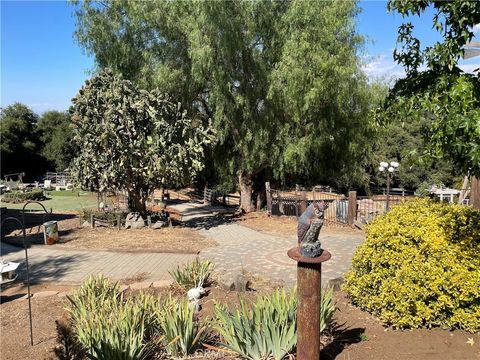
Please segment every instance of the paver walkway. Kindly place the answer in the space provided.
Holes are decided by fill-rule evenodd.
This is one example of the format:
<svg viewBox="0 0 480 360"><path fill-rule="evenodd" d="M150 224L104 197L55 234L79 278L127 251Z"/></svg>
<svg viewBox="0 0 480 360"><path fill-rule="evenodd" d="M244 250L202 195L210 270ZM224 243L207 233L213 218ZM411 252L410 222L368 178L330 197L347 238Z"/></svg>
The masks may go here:
<svg viewBox="0 0 480 360"><path fill-rule="evenodd" d="M266 278L283 281L288 285L293 285L296 281L296 262L287 257L287 251L298 244L295 237L287 237L275 236L259 232L237 224L231 223L205 229L199 230L204 236L212 238L219 243L218 247L210 248L201 252L200 257L212 259L220 271L238 273L244 270ZM321 245L333 255L330 260L322 264L322 283L326 284L329 280L344 276L349 267L356 248L364 239L363 234L340 234L328 233L320 234Z"/></svg>
<svg viewBox="0 0 480 360"><path fill-rule="evenodd" d="M286 255L288 249L296 245L296 238L269 235L234 223L225 223L223 218L213 216L222 211L222 207L193 203L179 204L177 210L183 214L184 221L205 236L218 242L218 247L209 248L201 252L200 257L212 259L217 269L225 273L237 274L243 270L265 278L284 281L288 286L296 282L296 263ZM168 271L183 263L193 260L196 255L164 253L124 253L103 251L60 249L39 245L29 248L29 258L32 281L40 282L47 281L57 281L78 284L93 274L102 273L106 276L116 280L123 279L144 273L144 279L149 281L166 280L170 278ZM363 234L336 234L322 232L320 236L322 247L331 252L332 258L322 265L322 283L326 284L329 280L343 276L348 269L355 249L363 240ZM7 260L22 263L20 271L25 267L23 250L6 244L2 244L2 256Z"/></svg>
<svg viewBox="0 0 480 360"><path fill-rule="evenodd" d="M91 275L101 273L114 280L118 280L144 273L144 280L154 281L170 279L169 271L179 264L194 260L194 255L184 254L158 253L123 253L100 251L54 249L44 246L35 245L28 249L31 282L59 281L78 285ZM2 257L6 260L22 263L19 273L25 276L25 257L24 250L2 243Z"/></svg>

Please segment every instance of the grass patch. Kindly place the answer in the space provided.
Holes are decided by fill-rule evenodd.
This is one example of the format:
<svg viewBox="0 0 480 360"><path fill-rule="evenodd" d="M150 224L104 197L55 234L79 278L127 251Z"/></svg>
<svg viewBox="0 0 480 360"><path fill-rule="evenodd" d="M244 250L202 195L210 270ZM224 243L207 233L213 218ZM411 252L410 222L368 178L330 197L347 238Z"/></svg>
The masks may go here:
<svg viewBox="0 0 480 360"><path fill-rule="evenodd" d="M40 202L45 206L47 210L53 209L52 210L57 213L65 211L78 211L84 208L95 208L97 204L96 194L92 193L82 194L78 195L78 192L64 191L52 191L47 193L48 199ZM22 209L25 203L13 204L0 201L0 206L10 209ZM31 205L27 209L36 209L38 206ZM71 195L66 195L66 193L71 193Z"/></svg>
<svg viewBox="0 0 480 360"><path fill-rule="evenodd" d="M81 195L83 193L84 195L84 192L80 192L78 190L53 190L51 191L46 191L47 196L51 197L52 196L69 196L77 197L79 196L79 192Z"/></svg>

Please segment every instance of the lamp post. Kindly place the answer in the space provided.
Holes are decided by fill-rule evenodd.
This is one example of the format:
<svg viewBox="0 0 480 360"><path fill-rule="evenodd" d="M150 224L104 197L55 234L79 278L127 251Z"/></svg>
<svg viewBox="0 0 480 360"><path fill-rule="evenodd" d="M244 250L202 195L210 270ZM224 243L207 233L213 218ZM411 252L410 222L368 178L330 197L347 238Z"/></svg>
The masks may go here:
<svg viewBox="0 0 480 360"><path fill-rule="evenodd" d="M390 195L390 187L391 177L393 176L393 172L397 170L399 166L399 163L395 161L391 161L390 164L388 162L382 161L378 169L382 173L386 171L387 175L387 194L386 207L386 211L390 210L389 209Z"/></svg>

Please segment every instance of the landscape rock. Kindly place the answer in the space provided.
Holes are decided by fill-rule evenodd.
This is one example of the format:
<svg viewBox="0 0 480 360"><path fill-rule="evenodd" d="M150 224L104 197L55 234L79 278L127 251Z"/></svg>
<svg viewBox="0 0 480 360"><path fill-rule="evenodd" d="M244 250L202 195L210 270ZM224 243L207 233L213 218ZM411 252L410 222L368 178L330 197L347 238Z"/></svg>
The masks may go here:
<svg viewBox="0 0 480 360"><path fill-rule="evenodd" d="M337 277L339 278L335 278L328 281L328 286L333 288L333 291L340 291L341 289L341 285L343 284L344 280L342 277Z"/></svg>
<svg viewBox="0 0 480 360"><path fill-rule="evenodd" d="M162 221L158 221L156 222L151 224L151 228L154 229L159 229L167 226L167 223L166 223Z"/></svg>
<svg viewBox="0 0 480 360"><path fill-rule="evenodd" d="M130 228L135 229L139 229L145 227L145 222L144 220L139 213L136 213L132 212L127 214L125 221L125 228L128 229Z"/></svg>
<svg viewBox="0 0 480 360"><path fill-rule="evenodd" d="M219 281L220 286L225 290L243 292L250 290L251 286L250 280L244 275L240 273L234 273L233 272L222 275Z"/></svg>

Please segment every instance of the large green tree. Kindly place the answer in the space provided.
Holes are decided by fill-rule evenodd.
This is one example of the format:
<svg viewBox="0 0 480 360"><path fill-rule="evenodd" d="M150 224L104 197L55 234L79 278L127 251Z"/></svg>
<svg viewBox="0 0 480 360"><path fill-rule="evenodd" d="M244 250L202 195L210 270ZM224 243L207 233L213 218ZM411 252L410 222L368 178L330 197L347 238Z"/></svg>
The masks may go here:
<svg viewBox="0 0 480 360"><path fill-rule="evenodd" d="M38 122L37 129L42 145L42 155L52 164L56 171L63 171L69 167L71 162L75 156L75 146L73 142L73 133L71 125L70 115L68 112L64 112L52 110L53 111L47 111L42 114Z"/></svg>
<svg viewBox="0 0 480 360"><path fill-rule="evenodd" d="M389 2L389 9L397 11L406 16L420 15L430 6L434 8L433 27L442 33L443 40L430 47L422 47L421 40L414 35L414 27L409 21L399 27L399 37L400 49L396 49L394 55L396 60L405 67L407 77L397 81L392 89L381 112L378 113L379 118L390 120L402 118L407 124L409 119L427 121L428 125L425 137L427 145L424 154L442 161L442 159L452 162L459 174L480 175L480 133L478 129L480 122L480 81L478 75L465 74L457 66L459 60L462 56L464 46L474 37L473 26L480 22L480 3L471 1L414 1L397 0ZM420 71L422 64L427 70Z"/></svg>
<svg viewBox="0 0 480 360"><path fill-rule="evenodd" d="M429 7L434 9L433 28L441 33L443 39L432 46L422 47L421 39L415 36L414 27L409 21L400 26L398 40L401 48L395 50L394 57L406 70L406 78L398 81L392 89L382 110L378 114L380 119L389 121L400 118L408 122L408 119L425 119L428 123L428 130L425 134L426 144L424 155L442 161L451 161L459 175L471 175L475 178L480 176L480 84L479 72L475 75L463 73L457 65L464 52L464 47L474 36L473 27L480 22L480 2L459 0L448 1L432 1L391 0L388 5L389 9L405 16L421 15ZM480 207L480 191L478 181L474 179L472 189L475 205ZM427 70L420 70L423 65Z"/></svg>
<svg viewBox="0 0 480 360"><path fill-rule="evenodd" d="M156 90L149 91L141 90L131 82L115 75L107 69L87 81L73 100L72 119L74 130L74 139L79 149L73 168L75 176L84 187L101 191L111 189L128 191L130 208L144 215L146 200L154 189L158 187L184 185L203 167L202 159L204 148L212 139L212 134L209 128L204 128L200 120L189 116L179 103L174 103L166 96Z"/></svg>
<svg viewBox="0 0 480 360"><path fill-rule="evenodd" d="M358 165L365 147L364 136L369 129L366 113L369 105L368 86L360 68L358 53L363 40L356 32L355 19L358 9L355 1L237 1L159 1L137 2L130 1L76 2L77 40L88 52L94 55L99 68L107 67L145 88L159 88L201 115L204 121L211 118L217 131L218 143L212 153L217 175L237 177L241 195L241 208L246 211L252 210L254 183L269 173L281 181L287 173L297 179L347 186L362 180L363 173Z"/></svg>
<svg viewBox="0 0 480 360"><path fill-rule="evenodd" d="M38 117L32 110L25 105L20 103L15 103L1 109L0 116L0 129L1 139L0 143L1 161L1 175L24 172L29 178L33 175L40 175L45 167L46 163L40 154L41 145L36 128Z"/></svg>

